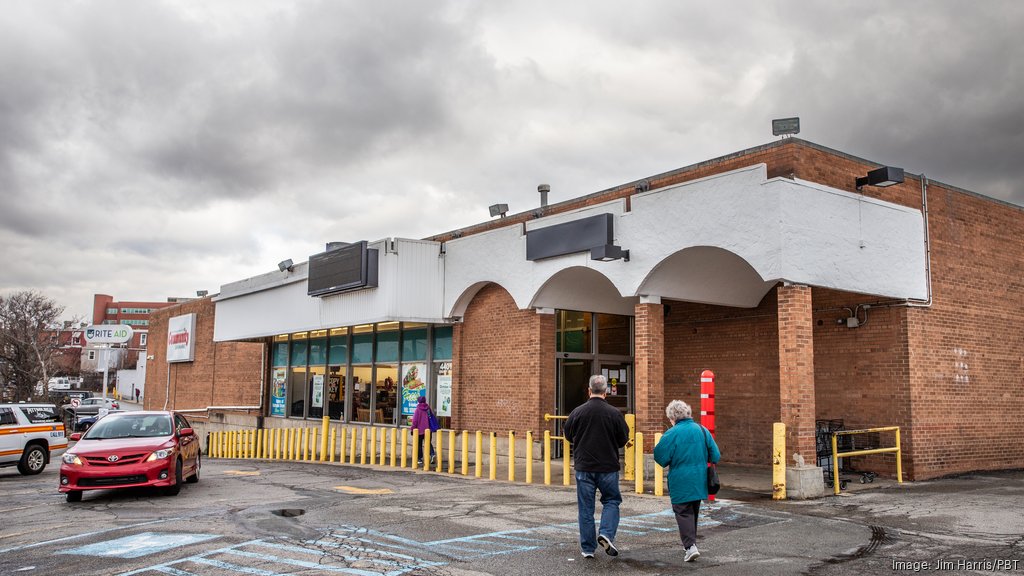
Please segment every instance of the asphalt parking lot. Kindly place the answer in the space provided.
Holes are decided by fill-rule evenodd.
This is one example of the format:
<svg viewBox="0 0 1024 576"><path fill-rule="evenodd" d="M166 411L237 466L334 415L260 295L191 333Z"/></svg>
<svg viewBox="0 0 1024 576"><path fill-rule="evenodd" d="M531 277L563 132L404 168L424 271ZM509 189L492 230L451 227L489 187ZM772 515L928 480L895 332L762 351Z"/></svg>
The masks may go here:
<svg viewBox="0 0 1024 576"><path fill-rule="evenodd" d="M50 465L39 477L0 469L0 508L5 512L0 534L0 574L362 574L675 574L689 570L710 574L892 574L924 562L953 561L949 573L1024 573L1024 517L1018 512L1024 493L1024 472L983 474L956 479L916 483L805 502L773 502L762 495L725 490L719 503L704 506L700 530L701 559L684 565L673 516L669 515L667 499L625 493L618 544L622 555L583 560L577 551L574 489L494 482L427 473L365 467L279 462L206 460L200 484L186 485L179 496L169 497L150 490L91 492L81 503L68 504L56 490L57 466ZM1007 569L957 569L957 563L1005 559Z"/></svg>

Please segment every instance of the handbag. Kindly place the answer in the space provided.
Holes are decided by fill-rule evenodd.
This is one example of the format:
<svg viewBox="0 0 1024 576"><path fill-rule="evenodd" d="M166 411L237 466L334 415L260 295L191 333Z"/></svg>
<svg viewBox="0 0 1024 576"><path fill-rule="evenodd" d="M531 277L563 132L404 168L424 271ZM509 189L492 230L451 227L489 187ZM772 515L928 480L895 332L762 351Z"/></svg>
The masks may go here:
<svg viewBox="0 0 1024 576"><path fill-rule="evenodd" d="M706 474L707 491L709 495L713 495L717 494L721 486L719 476L717 472L717 466L709 461ZM709 434L706 428L702 427L706 435Z"/></svg>
<svg viewBox="0 0 1024 576"><path fill-rule="evenodd" d="M441 427L433 411L428 408L428 426L431 432L437 432Z"/></svg>

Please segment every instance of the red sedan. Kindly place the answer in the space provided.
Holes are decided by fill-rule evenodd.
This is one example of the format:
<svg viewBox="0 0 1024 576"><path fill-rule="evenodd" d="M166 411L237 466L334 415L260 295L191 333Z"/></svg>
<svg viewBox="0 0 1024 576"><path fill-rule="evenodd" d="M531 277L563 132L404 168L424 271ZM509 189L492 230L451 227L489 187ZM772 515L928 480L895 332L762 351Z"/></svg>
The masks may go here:
<svg viewBox="0 0 1024 576"><path fill-rule="evenodd" d="M166 495L178 495L183 482L198 482L201 463L199 440L183 415L167 411L138 411L132 412L112 413L100 419L87 432L71 434L70 440L78 442L62 456L59 491L65 493L68 502L80 502L84 490L108 489L150 486L163 488Z"/></svg>

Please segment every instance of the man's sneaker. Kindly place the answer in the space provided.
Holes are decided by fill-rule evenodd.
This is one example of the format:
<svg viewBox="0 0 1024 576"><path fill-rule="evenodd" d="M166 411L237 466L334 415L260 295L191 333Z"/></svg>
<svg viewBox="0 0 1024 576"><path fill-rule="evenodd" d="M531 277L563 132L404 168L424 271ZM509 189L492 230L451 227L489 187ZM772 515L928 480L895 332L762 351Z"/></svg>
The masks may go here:
<svg viewBox="0 0 1024 576"><path fill-rule="evenodd" d="M700 553L695 545L692 545L686 550L684 558L684 562L690 562L696 559L700 556Z"/></svg>
<svg viewBox="0 0 1024 576"><path fill-rule="evenodd" d="M618 555L618 550L614 545L607 537L603 535L599 535L597 539L598 544L604 549L607 554L614 557Z"/></svg>
<svg viewBox="0 0 1024 576"><path fill-rule="evenodd" d="M590 552L581 551L581 554L584 559L594 559L594 553Z"/></svg>

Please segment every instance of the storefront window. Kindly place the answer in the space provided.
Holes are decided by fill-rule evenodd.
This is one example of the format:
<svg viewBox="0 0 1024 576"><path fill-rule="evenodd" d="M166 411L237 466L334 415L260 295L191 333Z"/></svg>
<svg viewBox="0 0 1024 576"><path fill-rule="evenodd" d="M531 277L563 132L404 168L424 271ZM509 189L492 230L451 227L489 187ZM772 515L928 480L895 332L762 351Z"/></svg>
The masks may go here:
<svg viewBox="0 0 1024 576"><path fill-rule="evenodd" d="M452 357L452 340L453 326L435 326L433 332L434 337L433 348L433 360L450 360Z"/></svg>
<svg viewBox="0 0 1024 576"><path fill-rule="evenodd" d="M273 345L272 360L271 383L270 415L282 417L286 415L286 406L287 400L286 393L288 378L288 341L277 342Z"/></svg>
<svg viewBox="0 0 1024 576"><path fill-rule="evenodd" d="M598 354L607 355L627 356L631 355L630 334L630 317L618 315L597 314Z"/></svg>
<svg viewBox="0 0 1024 576"><path fill-rule="evenodd" d="M394 424L398 393L396 382L398 377L398 370L397 365L378 365L376 367L376 375L375 400L373 410L374 424Z"/></svg>
<svg viewBox="0 0 1024 576"><path fill-rule="evenodd" d="M307 386L306 378L307 374L306 367L308 356L308 341L292 341L291 356L291 369L290 380L288 384L288 409L290 417L305 417L305 401Z"/></svg>
<svg viewBox="0 0 1024 576"><path fill-rule="evenodd" d="M344 418L347 376L348 352L348 328L337 328L330 331L329 349L328 356L327 395L328 415L331 419L340 420Z"/></svg>
<svg viewBox="0 0 1024 576"><path fill-rule="evenodd" d="M352 347L352 364L372 363L373 359L373 325L363 325L353 328Z"/></svg>
<svg viewBox="0 0 1024 576"><path fill-rule="evenodd" d="M402 355L401 357L403 362L418 361L423 361L427 359L428 343L428 331L425 325L416 325L412 329L407 324L402 331Z"/></svg>
<svg viewBox="0 0 1024 576"><path fill-rule="evenodd" d="M399 334L397 321L396 322L382 323L377 326L377 335L376 358L376 362L397 362L399 351Z"/></svg>
<svg viewBox="0 0 1024 576"><path fill-rule="evenodd" d="M592 317L590 312L583 312L562 310L558 312L556 339L556 351L571 353L592 353L591 330Z"/></svg>
<svg viewBox="0 0 1024 576"><path fill-rule="evenodd" d="M288 367L288 342L278 342L273 345L272 361L272 365L276 367Z"/></svg>
<svg viewBox="0 0 1024 576"><path fill-rule="evenodd" d="M372 366L352 366L352 373L353 399L354 411L351 421L363 423L370 423L372 396L372 378L373 370Z"/></svg>
<svg viewBox="0 0 1024 576"><path fill-rule="evenodd" d="M309 407L306 416L310 418L322 418L325 399L326 383L327 338L312 338L309 342L309 385L306 398Z"/></svg>

